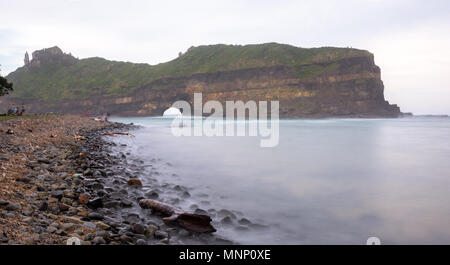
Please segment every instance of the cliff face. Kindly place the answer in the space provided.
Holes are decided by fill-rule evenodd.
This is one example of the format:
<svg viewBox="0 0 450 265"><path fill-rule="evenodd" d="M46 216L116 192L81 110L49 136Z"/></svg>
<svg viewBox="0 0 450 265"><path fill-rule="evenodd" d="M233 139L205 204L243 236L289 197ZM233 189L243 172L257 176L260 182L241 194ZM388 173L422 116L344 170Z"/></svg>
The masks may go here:
<svg viewBox="0 0 450 265"><path fill-rule="evenodd" d="M39 99L13 98L8 99L14 101L24 101L33 112L58 112L81 113L85 111L92 113L100 113L108 111L114 115L131 116L137 115L142 116L160 115L177 100L184 100L192 102L194 92L203 92L203 103L207 100L217 100L223 103L228 100L236 101L240 100L245 102L249 100L262 101L280 100L280 117L332 117L336 116L349 117L396 117L401 114L400 110L396 105L392 105L385 101L383 92L384 87L380 77L380 68L374 64L373 55L367 52L357 50L338 56L334 53L314 55L307 63L290 65L276 65L203 73L195 73L183 76L158 78L135 88L130 92L117 95L103 93L93 94L87 98L52 101Z"/></svg>

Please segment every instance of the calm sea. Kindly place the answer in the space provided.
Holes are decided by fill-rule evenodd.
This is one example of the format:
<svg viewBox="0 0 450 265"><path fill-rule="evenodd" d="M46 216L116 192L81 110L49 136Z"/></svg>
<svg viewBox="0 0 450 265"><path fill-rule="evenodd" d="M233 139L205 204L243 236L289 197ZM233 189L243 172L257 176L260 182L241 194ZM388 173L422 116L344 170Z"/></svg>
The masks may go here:
<svg viewBox="0 0 450 265"><path fill-rule="evenodd" d="M261 148L259 137L174 137L170 128L171 120L162 118L115 118L114 121L139 124L145 127L134 132L136 137L115 137L116 141L127 144L131 156L143 160L151 175L161 184L175 184L187 187L191 196L180 201L179 206L188 209L197 207L213 213L225 208L237 215L232 225L221 224L218 216L213 217L219 227L217 235L245 244L365 244L369 237L378 237L383 244L450 243L450 118L359 119L280 120L280 144L273 148ZM238 221L244 217L257 226L240 225Z"/></svg>

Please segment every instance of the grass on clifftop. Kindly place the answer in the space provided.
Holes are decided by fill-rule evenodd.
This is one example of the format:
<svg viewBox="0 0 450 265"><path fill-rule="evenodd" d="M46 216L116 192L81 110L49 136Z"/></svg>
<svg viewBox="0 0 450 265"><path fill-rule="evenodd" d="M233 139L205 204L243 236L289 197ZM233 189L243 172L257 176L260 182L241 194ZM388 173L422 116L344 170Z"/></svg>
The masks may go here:
<svg viewBox="0 0 450 265"><path fill-rule="evenodd" d="M27 99L40 99L48 102L64 99L81 99L100 94L111 94L116 95L129 93L140 86L161 78L187 76L197 73L205 73L280 65L293 66L299 77L311 77L327 69L309 68L300 66L318 62L331 62L346 56L365 55L370 54L366 51L346 48L337 48L329 47L305 49L283 44L268 43L255 45L213 45L194 47L189 48L187 52L172 61L156 65L140 64L112 61L97 57L78 60L73 64L57 67L53 64L42 62L39 67L21 67L6 77L14 83L15 90L12 96Z"/></svg>

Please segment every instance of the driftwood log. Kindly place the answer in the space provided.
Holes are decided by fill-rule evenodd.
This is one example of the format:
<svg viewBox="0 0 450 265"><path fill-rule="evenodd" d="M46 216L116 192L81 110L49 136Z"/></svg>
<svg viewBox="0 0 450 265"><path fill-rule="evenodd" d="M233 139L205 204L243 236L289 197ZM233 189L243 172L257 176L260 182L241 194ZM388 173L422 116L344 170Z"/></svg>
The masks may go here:
<svg viewBox="0 0 450 265"><path fill-rule="evenodd" d="M133 137L134 137L134 135L130 133L122 132L111 132L107 133L103 133L102 135L104 136L108 136L123 135L127 135Z"/></svg>
<svg viewBox="0 0 450 265"><path fill-rule="evenodd" d="M185 212L179 208L165 203L150 199L143 199L139 201L139 205L143 208L148 208L162 213L168 217L163 218L163 222L176 222L182 227L187 230L192 232L203 233L209 233L216 232L216 229L209 223L212 221L210 216L190 213Z"/></svg>

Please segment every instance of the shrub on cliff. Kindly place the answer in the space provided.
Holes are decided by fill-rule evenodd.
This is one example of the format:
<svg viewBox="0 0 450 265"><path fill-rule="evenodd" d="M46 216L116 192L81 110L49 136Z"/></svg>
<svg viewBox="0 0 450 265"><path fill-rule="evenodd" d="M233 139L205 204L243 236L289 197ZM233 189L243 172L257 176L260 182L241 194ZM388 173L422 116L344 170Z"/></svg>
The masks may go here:
<svg viewBox="0 0 450 265"><path fill-rule="evenodd" d="M0 76L0 96L10 93L8 92L13 90L13 84L9 82L8 81L6 78Z"/></svg>

